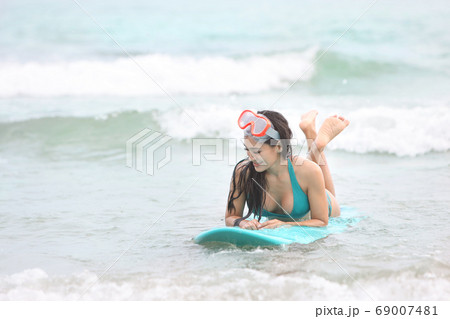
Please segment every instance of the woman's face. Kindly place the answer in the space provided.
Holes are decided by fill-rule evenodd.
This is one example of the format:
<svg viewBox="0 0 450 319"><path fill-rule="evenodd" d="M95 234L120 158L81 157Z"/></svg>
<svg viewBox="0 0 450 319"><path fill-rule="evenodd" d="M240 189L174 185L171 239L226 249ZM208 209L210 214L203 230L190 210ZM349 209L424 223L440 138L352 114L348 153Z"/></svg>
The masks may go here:
<svg viewBox="0 0 450 319"><path fill-rule="evenodd" d="M266 170L279 160L280 156L279 150L279 146L272 146L268 144L259 142L250 136L246 136L244 139L245 148L247 152L248 157L252 162L257 172L262 172Z"/></svg>

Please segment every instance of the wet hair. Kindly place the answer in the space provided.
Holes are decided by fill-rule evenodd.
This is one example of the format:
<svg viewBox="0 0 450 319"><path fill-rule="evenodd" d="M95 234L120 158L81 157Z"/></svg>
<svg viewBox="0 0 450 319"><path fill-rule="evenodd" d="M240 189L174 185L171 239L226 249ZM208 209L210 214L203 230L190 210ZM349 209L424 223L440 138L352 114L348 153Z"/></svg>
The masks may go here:
<svg viewBox="0 0 450 319"><path fill-rule="evenodd" d="M227 207L228 211L233 212L237 211L233 202L242 195L246 196L246 201L248 209L248 214L235 221L235 225L253 214L260 220L262 213L262 208L266 198L265 190L267 185L265 172L257 172L254 167L253 163L249 161L245 163L246 158L237 163L234 169L232 179L232 186L228 198L228 203ZM292 132L285 117L281 114L275 111L264 110L256 112L267 117L270 121L274 129L280 133L280 141L282 149L281 154L284 158L291 156L292 152L292 148L290 141L292 138ZM276 147L278 140L271 138L263 143Z"/></svg>

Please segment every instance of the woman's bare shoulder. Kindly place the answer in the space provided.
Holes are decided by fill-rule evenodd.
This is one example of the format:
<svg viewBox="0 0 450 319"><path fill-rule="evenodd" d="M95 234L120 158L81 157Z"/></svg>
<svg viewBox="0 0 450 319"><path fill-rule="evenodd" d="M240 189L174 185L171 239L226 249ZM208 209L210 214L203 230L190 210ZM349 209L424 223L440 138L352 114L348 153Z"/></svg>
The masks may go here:
<svg viewBox="0 0 450 319"><path fill-rule="evenodd" d="M294 166L294 171L296 175L305 177L306 176L312 176L316 175L321 172L319 165L312 161L303 157L299 156L293 156L292 158L293 168Z"/></svg>

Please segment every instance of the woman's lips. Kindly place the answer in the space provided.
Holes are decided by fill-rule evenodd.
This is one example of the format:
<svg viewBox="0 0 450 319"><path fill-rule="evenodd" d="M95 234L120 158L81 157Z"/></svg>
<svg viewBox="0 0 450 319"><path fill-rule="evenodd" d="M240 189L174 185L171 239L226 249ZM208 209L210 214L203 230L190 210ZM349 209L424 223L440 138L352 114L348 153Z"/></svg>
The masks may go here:
<svg viewBox="0 0 450 319"><path fill-rule="evenodd" d="M256 167L260 166L260 164L253 162L254 167Z"/></svg>

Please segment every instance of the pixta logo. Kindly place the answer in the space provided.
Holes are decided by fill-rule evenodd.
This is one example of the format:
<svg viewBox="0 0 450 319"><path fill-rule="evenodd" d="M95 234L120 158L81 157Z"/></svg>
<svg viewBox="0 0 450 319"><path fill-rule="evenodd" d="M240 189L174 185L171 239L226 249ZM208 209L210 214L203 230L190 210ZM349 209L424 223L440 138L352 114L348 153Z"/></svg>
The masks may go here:
<svg viewBox="0 0 450 319"><path fill-rule="evenodd" d="M131 137L126 143L126 166L133 167L140 172L144 172L149 175L154 175L155 169L155 162L156 164L156 169L160 169L171 161L171 147L166 145L163 158L159 160L156 159L157 151L172 139L171 137L162 133L146 128Z"/></svg>

